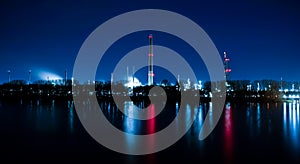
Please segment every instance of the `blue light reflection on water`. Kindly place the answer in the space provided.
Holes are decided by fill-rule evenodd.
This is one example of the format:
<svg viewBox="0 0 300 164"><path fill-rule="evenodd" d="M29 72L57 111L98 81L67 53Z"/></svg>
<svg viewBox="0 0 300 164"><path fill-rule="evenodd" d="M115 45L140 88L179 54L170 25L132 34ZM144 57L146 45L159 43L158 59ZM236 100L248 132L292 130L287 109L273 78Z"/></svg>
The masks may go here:
<svg viewBox="0 0 300 164"><path fill-rule="evenodd" d="M261 112L260 103L257 103L257 112L256 116L257 130L257 134L260 134L261 132Z"/></svg>
<svg viewBox="0 0 300 164"><path fill-rule="evenodd" d="M123 117L124 123L124 129L125 133L131 134L135 134L133 133L139 129L137 129L138 123L134 123L133 114L134 106L132 102L125 102L124 105L124 111L127 116L125 116ZM125 135L126 139L127 147L128 151L132 151L130 150L134 148L134 143L133 137L130 136L132 135ZM129 118L130 117L132 118Z"/></svg>
<svg viewBox="0 0 300 164"><path fill-rule="evenodd" d="M133 102L125 102L124 105L124 111L126 116L122 117L124 118L124 130L128 133L132 133L132 135L135 131L139 130L137 128L137 123L134 123L133 114L134 107Z"/></svg>
<svg viewBox="0 0 300 164"><path fill-rule="evenodd" d="M283 103L283 129L285 140L294 150L294 152L292 150L292 153L297 153L299 151L300 147L300 127L299 108L299 103L288 103L288 107L287 108L287 103Z"/></svg>
<svg viewBox="0 0 300 164"><path fill-rule="evenodd" d="M74 131L74 105L72 101L68 101L68 109L69 115L68 116L69 124L70 132L73 133Z"/></svg>
<svg viewBox="0 0 300 164"><path fill-rule="evenodd" d="M151 134L156 132L156 120L157 119L153 118L156 114L156 108L155 104L150 104L147 108L146 110L139 109L138 107L144 107L140 105L142 104L135 104L131 101L125 101L124 104L124 111L123 122L120 123L123 124L123 128L119 130L123 130L127 135L124 134L126 146L129 152L133 152L132 151L140 146L135 144L134 135L138 135L141 133ZM151 119L147 120L143 120L135 119L135 115L140 113L137 112L147 112L147 114ZM153 149L155 144L155 138L154 136L149 139L149 140L147 145L142 145L144 146L148 149Z"/></svg>
<svg viewBox="0 0 300 164"><path fill-rule="evenodd" d="M293 158L298 158L300 151L300 119L299 104L295 103L283 103L279 105L272 103L268 105L265 103L247 103L247 105L234 103L228 104L224 109L223 115L216 128L206 140L198 141L198 135L206 117L213 117L211 110L212 104L208 103L201 103L196 114L196 119L193 125L186 135L174 146L163 151L164 156L168 152L176 153L180 152L187 156L198 160L215 155L220 158L231 160L239 157L241 154L246 156L250 153L253 158L260 158L264 157L258 151L262 150L268 159L270 155L276 154L272 158L283 156L284 159L290 158L290 154L294 154ZM85 148L89 148L92 146L82 146L89 142L86 138L80 135L86 134L78 119L72 102L42 101L23 101L15 103L0 102L0 121L4 122L0 127L2 127L2 137L7 135L8 143L13 143L15 140L9 140L11 130L3 125L11 123L10 128L16 128L15 132L17 136L25 137L26 139L16 142L16 146L20 144L26 145L26 148L40 148L57 150L55 149L61 145L66 146L63 150L70 151L81 151L75 148L79 145ZM109 102L104 102L99 103L108 119L120 129L131 134L146 134L161 130L161 123L168 119L170 112L159 119L154 119L150 122L146 123L129 118L120 113L116 107ZM184 121L188 123L190 116L194 110L194 106L187 105L185 109L179 110L187 110ZM169 111L175 111L172 115L178 112L178 105L175 104L167 107ZM134 142L131 138L127 138L128 148L133 149ZM132 113L133 108L128 107L124 112ZM155 138L146 146L150 148L155 141ZM168 158L176 158L178 154L168 155ZM71 147L67 147L65 142L71 141ZM91 108L87 102L87 111ZM154 155L152 160L158 160ZM91 143L97 144L95 141ZM216 151L220 153L216 155Z"/></svg>

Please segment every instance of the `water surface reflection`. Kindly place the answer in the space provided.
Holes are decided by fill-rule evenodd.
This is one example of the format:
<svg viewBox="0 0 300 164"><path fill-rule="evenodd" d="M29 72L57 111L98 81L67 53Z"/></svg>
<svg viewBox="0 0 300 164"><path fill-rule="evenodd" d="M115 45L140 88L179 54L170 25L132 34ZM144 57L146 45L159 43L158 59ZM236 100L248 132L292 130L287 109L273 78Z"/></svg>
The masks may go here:
<svg viewBox="0 0 300 164"><path fill-rule="evenodd" d="M115 104L109 101L103 101L99 102L102 112L111 123L120 130L133 135L142 135L153 134L163 129L173 121L180 126L183 120L183 125L176 128L186 128L194 115L195 120L192 126L184 136L176 143L164 151L154 154L146 156L131 156L121 155L111 151L101 146L90 137L83 128L77 117L76 112L72 101L65 101L19 100L16 102L11 102L0 100L0 133L1 137L0 146L4 149L9 149L14 150L19 149L23 152L30 151L42 154L46 151L54 154L59 150L65 155L72 151L71 156L79 156L90 157L101 160L106 159L110 161L112 157L120 162L143 163L154 161L159 163L174 162L178 161L182 159L199 162L235 162L239 163L248 162L257 162L261 159L270 161L291 162L299 162L300 152L300 108L298 103L259 103L255 102L239 103L227 103L224 109L223 114L216 127L212 133L205 140L199 141L198 136L206 117L213 119L212 103L202 103L198 106L186 104L183 109L177 109L181 105L177 103L166 103L164 109L155 118L148 120L139 120L133 119L134 115L135 105L140 108L144 108L144 103L124 102L125 115L119 111ZM128 134L125 139L128 149L134 149L136 145L134 140ZM156 116L155 110L157 104L152 104L143 112L147 112L151 116ZM142 145L153 150L153 145L157 142L154 137L149 139L148 145ZM180 120L176 117L179 110L183 110L184 119ZM84 101L87 111L97 107Z"/></svg>
<svg viewBox="0 0 300 164"><path fill-rule="evenodd" d="M233 155L233 128L232 111L230 103L227 103L225 108L224 115L225 115L224 122L225 125L224 130L224 139L225 143L224 144L224 148L225 156L227 161L232 161Z"/></svg>
<svg viewBox="0 0 300 164"><path fill-rule="evenodd" d="M290 144L293 149L292 154L298 155L300 154L297 154L300 148L300 127L299 108L299 103L283 103L283 129L285 140L289 146Z"/></svg>

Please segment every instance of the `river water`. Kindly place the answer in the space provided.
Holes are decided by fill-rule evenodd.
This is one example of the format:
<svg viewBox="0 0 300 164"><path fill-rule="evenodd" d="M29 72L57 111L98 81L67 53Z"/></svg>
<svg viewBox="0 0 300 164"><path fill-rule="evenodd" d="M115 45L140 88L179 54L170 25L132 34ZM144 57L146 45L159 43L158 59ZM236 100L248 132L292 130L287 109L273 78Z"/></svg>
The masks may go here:
<svg viewBox="0 0 300 164"><path fill-rule="evenodd" d="M211 117L210 109L212 105L211 103L202 103L197 107L187 105L185 109L180 109L189 112L197 111L193 125L181 139L173 145L166 149L155 154L134 156L135 155L126 155L115 152L101 145L92 138L86 131L79 120L73 103L70 101L44 100L0 100L0 151L1 160L36 162L88 162L101 162L105 163L109 162L128 163L163 163L177 162L181 161L187 163L209 163L213 162L224 163L232 163L273 162L300 163L300 117L299 104L295 103L255 103L251 102L237 103L228 103L224 109L222 116L213 132L205 140L199 141L198 136L205 116ZM156 118L145 121L135 120L128 117L121 113L116 106L109 102L101 102L99 104L106 118L117 128L128 133L135 134L150 134L162 130L176 118L176 114L178 109L175 103L171 104L166 104L165 108ZM135 110L132 103L128 101L124 110L130 113L130 110ZM133 144L135 143L128 138L124 143Z"/></svg>

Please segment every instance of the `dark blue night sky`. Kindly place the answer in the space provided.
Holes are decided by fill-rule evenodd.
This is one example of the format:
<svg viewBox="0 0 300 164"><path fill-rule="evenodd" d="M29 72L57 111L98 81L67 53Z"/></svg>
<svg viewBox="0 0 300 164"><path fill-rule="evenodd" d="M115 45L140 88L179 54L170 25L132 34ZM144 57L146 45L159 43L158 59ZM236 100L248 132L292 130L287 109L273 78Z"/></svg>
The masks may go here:
<svg viewBox="0 0 300 164"><path fill-rule="evenodd" d="M11 79L28 79L28 70L32 70L32 81L41 79L40 72L49 72L63 77L66 69L68 70L68 77L71 77L74 62L81 45L93 30L108 19L123 13L133 10L151 8L170 10L183 15L191 19L201 26L211 38L221 55L225 50L231 59L230 65L232 69L231 79L247 79L252 80L269 79L280 80L280 76L289 81L300 81L299 63L300 59L300 3L296 0L284 0L280 1L272 0L262 2L258 0L234 1L182 1L178 2L172 1L152 1L99 1L95 2L79 1L0 1L0 12L0 83L7 82L7 70L11 69ZM147 36L149 32L133 33L123 38L114 44L107 53L105 59L112 62L101 62L96 79L101 80L109 80L114 64L124 55L131 50L140 46L144 46L148 44ZM203 63L193 59L194 52L178 38L161 33L154 33L154 43L178 50L183 57L193 66L199 80L209 80ZM166 77L158 76L158 81ZM138 77L145 82L146 77Z"/></svg>

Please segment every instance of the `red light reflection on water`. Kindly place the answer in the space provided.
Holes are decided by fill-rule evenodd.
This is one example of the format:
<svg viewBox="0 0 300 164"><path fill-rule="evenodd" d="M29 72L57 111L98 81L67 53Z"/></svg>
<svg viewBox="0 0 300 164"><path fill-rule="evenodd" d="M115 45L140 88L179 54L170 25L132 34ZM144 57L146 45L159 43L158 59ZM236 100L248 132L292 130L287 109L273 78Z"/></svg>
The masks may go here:
<svg viewBox="0 0 300 164"><path fill-rule="evenodd" d="M147 148L152 151L154 148L155 143L156 145L155 140L155 126L156 122L155 117L155 106L154 104L150 104L147 108L148 115L151 116L147 118L153 118L148 120L147 121L146 128L148 136L149 135L150 135L148 143Z"/></svg>
<svg viewBox="0 0 300 164"><path fill-rule="evenodd" d="M147 121L147 133L150 134L155 133L155 106L154 104L150 104L147 109L148 114L150 117L148 118L153 118L148 120Z"/></svg>
<svg viewBox="0 0 300 164"><path fill-rule="evenodd" d="M225 141L224 145L225 157L227 160L228 161L232 161L233 159L233 135L232 118L232 110L230 104L227 104L225 110L225 117L224 122L225 120L224 137Z"/></svg>

